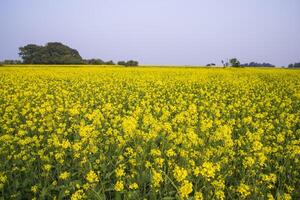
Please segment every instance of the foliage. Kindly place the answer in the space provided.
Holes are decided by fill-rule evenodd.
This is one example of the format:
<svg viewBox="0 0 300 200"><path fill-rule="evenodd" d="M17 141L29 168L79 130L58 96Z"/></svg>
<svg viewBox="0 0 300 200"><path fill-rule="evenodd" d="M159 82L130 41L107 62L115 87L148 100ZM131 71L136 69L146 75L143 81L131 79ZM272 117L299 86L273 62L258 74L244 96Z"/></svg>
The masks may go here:
<svg viewBox="0 0 300 200"><path fill-rule="evenodd" d="M0 68L0 160L0 197L6 199L189 199L300 199L300 127L300 71L277 69L228 69L136 68L52 67L39 68L27 66L26 68Z"/></svg>
<svg viewBox="0 0 300 200"><path fill-rule="evenodd" d="M119 60L118 65L129 66L138 66L138 61L130 60L126 62L124 61L120 61Z"/></svg>
<svg viewBox="0 0 300 200"><path fill-rule="evenodd" d="M85 63L83 64L94 65L115 65L115 64L112 60L108 61L106 61L106 62L100 59L86 59L82 61Z"/></svg>
<svg viewBox="0 0 300 200"><path fill-rule="evenodd" d="M96 65L102 65L106 63L102 60L100 59L86 59L82 61L85 63L83 64Z"/></svg>
<svg viewBox="0 0 300 200"><path fill-rule="evenodd" d="M106 65L115 65L115 63L111 60L104 63Z"/></svg>
<svg viewBox="0 0 300 200"><path fill-rule="evenodd" d="M3 65L14 65L23 63L19 60L3 60L5 61L1 61L0 64Z"/></svg>
<svg viewBox="0 0 300 200"><path fill-rule="evenodd" d="M124 61L118 61L117 64L122 66L126 66L127 63Z"/></svg>
<svg viewBox="0 0 300 200"><path fill-rule="evenodd" d="M84 62L83 61L77 50L71 48L61 43L55 42L50 42L52 43L48 43L44 46L39 46L34 44L30 44L19 48L20 51L19 54L23 60L23 63L28 64L81 64Z"/></svg>
<svg viewBox="0 0 300 200"><path fill-rule="evenodd" d="M288 68L300 68L300 61L299 63L290 64L289 63Z"/></svg>
<svg viewBox="0 0 300 200"><path fill-rule="evenodd" d="M237 58L233 58L229 60L230 65L233 67L241 67L240 64L240 60L239 62Z"/></svg>
<svg viewBox="0 0 300 200"><path fill-rule="evenodd" d="M276 66L269 63L263 63L249 62L251 63L246 63L241 65L241 66L246 67L274 67Z"/></svg>

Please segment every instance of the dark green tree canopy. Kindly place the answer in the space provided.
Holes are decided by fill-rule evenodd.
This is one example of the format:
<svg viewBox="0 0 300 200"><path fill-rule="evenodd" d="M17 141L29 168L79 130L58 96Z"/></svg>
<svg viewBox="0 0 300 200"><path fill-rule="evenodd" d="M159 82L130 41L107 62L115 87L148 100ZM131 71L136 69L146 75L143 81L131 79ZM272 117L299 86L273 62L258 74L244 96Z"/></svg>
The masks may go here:
<svg viewBox="0 0 300 200"><path fill-rule="evenodd" d="M124 61L119 61L117 64L119 65L126 66L126 62Z"/></svg>
<svg viewBox="0 0 300 200"><path fill-rule="evenodd" d="M23 63L28 64L80 64L84 63L78 51L58 42L51 42L49 43L48 43L44 46L40 46L33 44L29 44L23 47L20 47L19 50L20 50L19 54L23 60Z"/></svg>
<svg viewBox="0 0 300 200"><path fill-rule="evenodd" d="M239 62L237 58L233 58L229 60L230 65L233 67L240 67L240 60Z"/></svg>
<svg viewBox="0 0 300 200"><path fill-rule="evenodd" d="M126 62L124 61L120 61L119 60L118 65L129 66L138 66L138 61L130 60Z"/></svg>
<svg viewBox="0 0 300 200"><path fill-rule="evenodd" d="M98 59L92 58L94 59L85 59L84 62L85 64L94 65L102 65L106 62L102 61L104 60Z"/></svg>
<svg viewBox="0 0 300 200"><path fill-rule="evenodd" d="M300 61L299 63L290 64L289 63L288 68L300 68Z"/></svg>
<svg viewBox="0 0 300 200"><path fill-rule="evenodd" d="M249 63L241 64L242 67L275 67L275 65L268 63L262 62L264 63L251 62Z"/></svg>

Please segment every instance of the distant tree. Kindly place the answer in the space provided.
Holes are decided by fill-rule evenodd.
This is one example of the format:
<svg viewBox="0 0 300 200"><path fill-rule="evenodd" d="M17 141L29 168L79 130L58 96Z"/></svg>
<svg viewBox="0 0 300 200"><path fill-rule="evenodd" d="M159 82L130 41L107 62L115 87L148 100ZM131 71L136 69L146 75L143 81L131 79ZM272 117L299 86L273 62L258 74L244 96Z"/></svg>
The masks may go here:
<svg viewBox="0 0 300 200"><path fill-rule="evenodd" d="M299 63L290 64L289 63L288 68L300 68L300 61Z"/></svg>
<svg viewBox="0 0 300 200"><path fill-rule="evenodd" d="M28 64L81 64L84 62L83 61L77 50L71 48L61 43L57 42L51 42L49 43L48 43L44 46L39 46L34 44L30 44L19 48L20 51L19 54L23 60L23 63Z"/></svg>
<svg viewBox="0 0 300 200"><path fill-rule="evenodd" d="M241 64L241 66L246 67L274 67L276 66L269 63L263 63L251 62L249 63Z"/></svg>
<svg viewBox="0 0 300 200"><path fill-rule="evenodd" d="M23 63L19 60L3 60L5 61L1 62L2 64L7 65L14 65Z"/></svg>
<svg viewBox="0 0 300 200"><path fill-rule="evenodd" d="M124 61L119 61L117 64L119 65L126 66L126 62Z"/></svg>
<svg viewBox="0 0 300 200"><path fill-rule="evenodd" d="M241 67L240 64L240 63L237 58L233 58L229 60L230 65L233 67Z"/></svg>
<svg viewBox="0 0 300 200"><path fill-rule="evenodd" d="M111 60L104 63L106 65L115 65L115 63Z"/></svg>
<svg viewBox="0 0 300 200"><path fill-rule="evenodd" d="M210 63L205 66L216 66L215 63Z"/></svg>
<svg viewBox="0 0 300 200"><path fill-rule="evenodd" d="M0 61L0 65L13 65L22 64L21 60L9 60L7 59L3 61Z"/></svg>
<svg viewBox="0 0 300 200"><path fill-rule="evenodd" d="M253 62L249 62L251 63L247 63L241 64L241 66L246 67L275 67L275 65L268 63L262 62L264 63ZM293 64L291 64L289 65L293 66Z"/></svg>
<svg viewBox="0 0 300 200"><path fill-rule="evenodd" d="M28 64L33 64L34 60L35 59L40 56L39 54L43 48L44 47L33 44L29 44L27 45L19 48L19 57L20 55L23 60L23 63Z"/></svg>
<svg viewBox="0 0 300 200"><path fill-rule="evenodd" d="M126 66L138 66L138 61L130 60L128 62L127 60Z"/></svg>
<svg viewBox="0 0 300 200"><path fill-rule="evenodd" d="M130 60L126 62L124 61L120 61L117 63L118 65L127 66L138 66L138 61Z"/></svg>
<svg viewBox="0 0 300 200"><path fill-rule="evenodd" d="M87 59L82 61L86 64L93 65L103 65L104 63L104 61L100 59Z"/></svg>

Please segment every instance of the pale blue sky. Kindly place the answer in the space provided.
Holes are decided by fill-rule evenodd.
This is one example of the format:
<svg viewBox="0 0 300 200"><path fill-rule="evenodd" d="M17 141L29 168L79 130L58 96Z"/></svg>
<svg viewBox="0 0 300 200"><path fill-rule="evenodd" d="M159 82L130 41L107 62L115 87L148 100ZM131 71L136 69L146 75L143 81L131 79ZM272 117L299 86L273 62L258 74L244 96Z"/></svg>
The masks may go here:
<svg viewBox="0 0 300 200"><path fill-rule="evenodd" d="M100 58L104 60L120 60L135 59L144 64L202 65L212 62L219 64L222 59L237 57L242 63L251 61L268 62L278 65L287 65L293 62L300 62L300 0L294 0L162 0L0 0L0 60L18 58L18 47L31 43L42 45L50 41L58 41L77 49L83 58Z"/></svg>

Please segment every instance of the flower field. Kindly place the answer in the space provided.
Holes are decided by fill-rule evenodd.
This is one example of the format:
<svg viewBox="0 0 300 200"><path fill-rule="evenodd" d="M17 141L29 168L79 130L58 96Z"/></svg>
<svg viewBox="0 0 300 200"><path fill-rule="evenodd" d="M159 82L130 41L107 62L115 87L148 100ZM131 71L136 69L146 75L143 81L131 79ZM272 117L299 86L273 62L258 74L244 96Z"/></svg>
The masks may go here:
<svg viewBox="0 0 300 200"><path fill-rule="evenodd" d="M0 199L165 199L198 199L300 199L300 71L280 69L250 69L168 68L75 67L0 67Z"/></svg>

